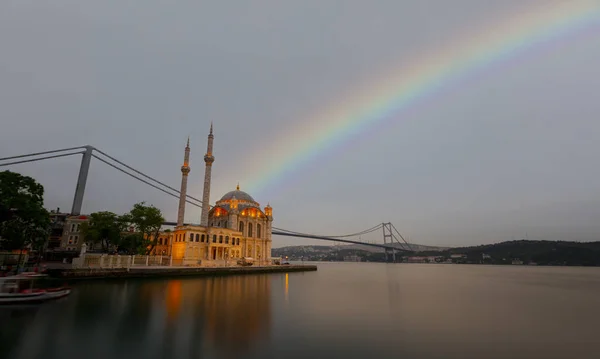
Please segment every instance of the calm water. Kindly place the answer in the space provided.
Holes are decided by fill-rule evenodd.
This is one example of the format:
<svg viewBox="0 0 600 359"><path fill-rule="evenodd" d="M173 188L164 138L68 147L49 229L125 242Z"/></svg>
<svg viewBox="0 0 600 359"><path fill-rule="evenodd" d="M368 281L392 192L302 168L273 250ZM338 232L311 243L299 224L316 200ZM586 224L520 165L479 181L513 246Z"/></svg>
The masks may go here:
<svg viewBox="0 0 600 359"><path fill-rule="evenodd" d="M427 358L600 358L600 268L546 268L542 267L343 263L319 264L319 272L249 276L171 280L140 280L124 282L93 282L77 285L70 298L31 309L9 309L0 307L0 356L18 358L147 358Z"/></svg>

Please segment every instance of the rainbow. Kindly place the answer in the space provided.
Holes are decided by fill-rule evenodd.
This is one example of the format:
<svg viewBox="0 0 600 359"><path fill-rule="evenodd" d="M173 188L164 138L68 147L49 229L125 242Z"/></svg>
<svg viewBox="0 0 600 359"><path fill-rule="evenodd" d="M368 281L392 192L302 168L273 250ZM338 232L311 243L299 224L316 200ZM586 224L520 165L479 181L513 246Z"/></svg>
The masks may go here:
<svg viewBox="0 0 600 359"><path fill-rule="evenodd" d="M400 112L406 110L424 98L436 94L442 89L458 83L458 80L474 72L481 71L512 58L519 54L565 37L600 25L600 2L567 0L554 2L540 1L536 7L528 9L500 22L495 26L489 26L431 53L422 54L395 71L388 72L371 86L357 92L287 131L291 136L283 136L254 156L267 159L265 167L245 172L255 174L245 185L249 192L261 197L267 189L271 198L274 186L291 177L325 151L338 146L362 133L371 126L390 119Z"/></svg>

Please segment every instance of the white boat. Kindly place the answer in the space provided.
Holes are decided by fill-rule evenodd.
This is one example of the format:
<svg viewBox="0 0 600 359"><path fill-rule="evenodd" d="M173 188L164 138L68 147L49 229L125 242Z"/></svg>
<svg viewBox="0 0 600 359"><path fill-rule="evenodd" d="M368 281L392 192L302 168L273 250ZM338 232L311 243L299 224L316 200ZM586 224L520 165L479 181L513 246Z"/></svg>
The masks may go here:
<svg viewBox="0 0 600 359"><path fill-rule="evenodd" d="M34 283L35 279L46 276L41 274L31 273L21 273L23 274L6 277L0 277L0 305L5 304L30 304L43 302L68 296L71 292L71 289L66 287L50 288L41 289L39 288L34 288Z"/></svg>

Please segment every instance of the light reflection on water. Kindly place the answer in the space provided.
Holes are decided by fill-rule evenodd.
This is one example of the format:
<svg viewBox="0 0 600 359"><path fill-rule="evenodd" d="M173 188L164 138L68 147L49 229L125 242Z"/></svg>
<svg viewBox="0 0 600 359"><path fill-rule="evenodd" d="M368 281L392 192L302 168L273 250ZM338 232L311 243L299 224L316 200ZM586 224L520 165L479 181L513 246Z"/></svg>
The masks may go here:
<svg viewBox="0 0 600 359"><path fill-rule="evenodd" d="M600 268L557 268L510 266L408 265L356 263L322 263L317 272L189 279L123 281L80 283L66 300L28 308L0 308L0 354L16 359L27 358L181 358L366 357L389 358L401 356L415 358L596 358L600 289Z"/></svg>

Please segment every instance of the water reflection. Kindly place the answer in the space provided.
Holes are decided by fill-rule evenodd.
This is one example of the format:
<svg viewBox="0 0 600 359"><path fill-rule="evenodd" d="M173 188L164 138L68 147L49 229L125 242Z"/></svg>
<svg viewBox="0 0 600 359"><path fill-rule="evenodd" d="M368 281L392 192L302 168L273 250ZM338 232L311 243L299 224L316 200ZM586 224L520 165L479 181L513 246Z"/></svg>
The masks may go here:
<svg viewBox="0 0 600 359"><path fill-rule="evenodd" d="M558 268L518 266L403 265L359 263L320 263L318 272L175 280L149 280L80 284L67 300L27 309L0 309L0 357L57 359L78 357L119 359L144 358L366 358L546 358L597 358L598 298L600 294L600 268Z"/></svg>
<svg viewBox="0 0 600 359"><path fill-rule="evenodd" d="M80 285L68 300L22 311L4 308L0 314L3 323L11 323L10 327L0 327L2 348L12 348L11 358L26 358L43 357L58 358L83 356L90 358L162 358L215 357L234 358L243 356L257 344L268 340L271 317L270 302L270 284L268 276L247 276L243 277L225 277L163 281L143 281Z"/></svg>

